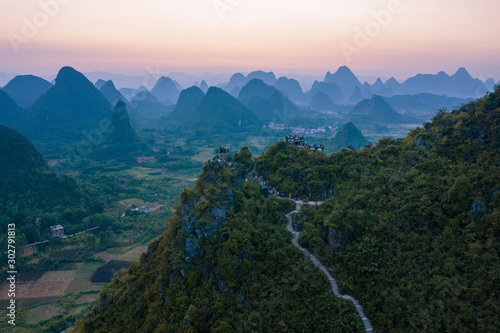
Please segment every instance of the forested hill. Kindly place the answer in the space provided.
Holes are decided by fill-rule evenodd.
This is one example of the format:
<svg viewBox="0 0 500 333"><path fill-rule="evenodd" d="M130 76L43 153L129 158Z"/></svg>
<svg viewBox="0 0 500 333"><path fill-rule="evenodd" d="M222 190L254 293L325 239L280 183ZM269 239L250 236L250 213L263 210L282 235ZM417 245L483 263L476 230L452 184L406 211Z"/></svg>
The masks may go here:
<svg viewBox="0 0 500 333"><path fill-rule="evenodd" d="M315 332L362 332L363 325L351 304L335 297L325 276L292 245L286 226L285 211L291 211L294 205L287 201L263 197L259 183L253 182L245 183L244 176L252 157L248 148L234 156L239 164L237 168L224 166L215 161L207 163L194 188L183 192L175 214L169 221L168 230L159 240L155 241L141 258L141 263L134 265L126 272L118 272L112 283L104 288L97 303L88 315L77 324L77 332L281 332L309 332L313 327Z"/></svg>
<svg viewBox="0 0 500 333"><path fill-rule="evenodd" d="M358 152L345 149L329 157L304 149L286 146L284 142L273 145L257 160L259 172L282 193L292 193L323 200L329 198L320 208L305 207L300 222L305 230L301 234L301 241L315 250L324 263L332 265L342 291L356 297L363 306L376 331L385 332L459 331L470 332L489 332L498 330L500 309L499 294L500 263L499 259L500 211L500 88L494 92L451 113L440 112L431 122L411 132L401 140L381 139L375 147L362 149Z"/></svg>
<svg viewBox="0 0 500 333"><path fill-rule="evenodd" d="M358 152L345 149L329 157L307 149L288 146L283 142L271 146L260 158L253 159L247 147L235 155L233 168L209 161L193 189L184 191L174 216L169 220L168 231L151 245L138 264L116 275L112 283L104 288L97 303L88 315L77 324L76 332L280 332L350 332L363 330L363 326L350 304L335 298L325 278L292 244L285 228L285 213L293 210L289 201L263 197L259 183L245 181L246 174L256 166L260 174L282 193L327 199L321 206L304 206L299 214L293 217L295 225L303 229L300 242L318 255L324 264L332 267L341 292L359 299L376 332L443 332L447 331L490 332L498 329L500 269L498 247L500 213L499 172L500 89L493 93L450 114L441 112L430 122L401 140L382 139L375 147L362 149Z"/></svg>
<svg viewBox="0 0 500 333"><path fill-rule="evenodd" d="M0 125L0 233L6 233L7 223L16 223L17 234L19 242L26 237L26 242L34 242L39 233L35 225L36 218L40 218L42 235L48 230L50 225L63 224L71 230L70 225L80 223L83 217L102 209L101 204L91 198L80 189L72 178L65 176L59 176L50 171L43 157L27 137L12 128Z"/></svg>

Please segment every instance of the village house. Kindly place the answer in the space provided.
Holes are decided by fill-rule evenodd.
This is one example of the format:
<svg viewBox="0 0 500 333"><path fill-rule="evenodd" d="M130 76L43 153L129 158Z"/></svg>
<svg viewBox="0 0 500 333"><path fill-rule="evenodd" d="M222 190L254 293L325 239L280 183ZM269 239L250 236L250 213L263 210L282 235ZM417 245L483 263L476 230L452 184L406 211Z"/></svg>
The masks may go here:
<svg viewBox="0 0 500 333"><path fill-rule="evenodd" d="M54 226L50 226L51 236L51 238L58 237L63 237L64 235L64 228L60 225L56 225Z"/></svg>
<svg viewBox="0 0 500 333"><path fill-rule="evenodd" d="M155 208L155 206L151 204L145 204L147 205L143 205L137 208L139 209L136 209L140 212L148 213L149 212L153 211Z"/></svg>

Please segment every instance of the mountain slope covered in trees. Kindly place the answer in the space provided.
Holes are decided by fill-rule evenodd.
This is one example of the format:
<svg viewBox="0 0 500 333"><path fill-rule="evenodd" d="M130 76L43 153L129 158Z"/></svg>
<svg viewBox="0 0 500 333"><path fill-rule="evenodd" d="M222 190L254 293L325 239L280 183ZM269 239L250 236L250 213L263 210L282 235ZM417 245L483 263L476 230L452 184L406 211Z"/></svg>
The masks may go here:
<svg viewBox="0 0 500 333"><path fill-rule="evenodd" d="M29 139L15 129L0 125L0 223L1 233L5 233L8 223L16 223L18 239L25 237L27 242L34 242L38 232L35 226L36 219L40 217L42 234L48 231L50 225L63 224L67 226L81 223L83 218L92 213L102 211L102 206L98 201L94 201L80 189L72 178L65 176L59 176L50 171L43 157Z"/></svg>
<svg viewBox="0 0 500 333"><path fill-rule="evenodd" d="M77 332L112 332L120 330L131 332L208 332L309 331L312 326L318 332L345 332L362 331L363 326L351 304L334 297L327 279L290 243L290 235L286 229L284 212L293 209L289 202L276 199L266 199L261 193L260 185L254 182L246 183L242 177L250 165L252 157L248 149L244 149L234 157L239 164L239 170L211 162L206 165L194 188L183 193L175 214L169 221L168 232L150 246L149 251L142 256L141 263L131 267L128 272L118 273L113 282L104 289L96 306L77 326Z"/></svg>
<svg viewBox="0 0 500 333"><path fill-rule="evenodd" d="M328 150L336 152L343 148L347 148L355 150L359 149L367 145L368 141L351 121L343 126L342 130L339 131L333 139L326 141L325 145Z"/></svg>
<svg viewBox="0 0 500 333"><path fill-rule="evenodd" d="M62 144L73 143L85 138L85 132L100 128L103 120L110 119L112 108L110 104L99 90L81 73L70 67L63 67L58 74L55 85L39 98L29 110L31 120L26 132L32 139L50 146L54 146L60 149Z"/></svg>
<svg viewBox="0 0 500 333"><path fill-rule="evenodd" d="M303 210L300 221L303 225L301 241L311 247L319 255L323 262L332 266L343 292L353 295L362 304L376 331L393 332L450 331L489 332L498 328L500 263L498 253L498 238L500 234L500 89L494 93L464 106L452 113L440 112L431 122L411 132L401 140L381 139L375 147L362 149L358 152L344 150L329 157L307 150L293 147L280 143L269 148L257 162L259 172L280 192L297 194L323 200L330 198L318 208L308 207Z"/></svg>
<svg viewBox="0 0 500 333"><path fill-rule="evenodd" d="M169 221L168 231L143 254L140 263L117 275L111 284L104 288L95 307L77 326L77 332L144 331L167 332L213 331L218 332L284 331L350 332L363 329L353 310L333 296L326 280L292 245L285 229L284 213L293 209L288 201L263 197L259 183L245 181L245 176L255 165L271 186L283 193L324 200L322 206L306 206L294 217L296 225L302 226L301 243L315 252L326 265L332 267L342 293L348 293L359 300L376 331L388 332L455 331L486 332L495 331L498 326L498 278L500 271L498 244L500 213L499 175L500 165L500 90L451 113L440 112L433 120L399 140L381 139L376 146L355 151L345 150L327 157L321 153L280 142L268 148L262 156L254 159L247 148L234 155L234 168L208 161L194 189L184 191L175 214Z"/></svg>

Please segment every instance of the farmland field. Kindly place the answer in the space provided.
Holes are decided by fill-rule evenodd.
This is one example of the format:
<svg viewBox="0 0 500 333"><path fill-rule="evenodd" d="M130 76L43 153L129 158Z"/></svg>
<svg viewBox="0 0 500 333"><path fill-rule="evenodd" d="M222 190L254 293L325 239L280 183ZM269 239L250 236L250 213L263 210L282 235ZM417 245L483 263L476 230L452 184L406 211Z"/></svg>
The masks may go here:
<svg viewBox="0 0 500 333"><path fill-rule="evenodd" d="M27 324L33 325L45 320L49 319L60 314L64 313L66 311L57 303L50 303L34 307L30 309L26 312L26 318L25 320Z"/></svg>

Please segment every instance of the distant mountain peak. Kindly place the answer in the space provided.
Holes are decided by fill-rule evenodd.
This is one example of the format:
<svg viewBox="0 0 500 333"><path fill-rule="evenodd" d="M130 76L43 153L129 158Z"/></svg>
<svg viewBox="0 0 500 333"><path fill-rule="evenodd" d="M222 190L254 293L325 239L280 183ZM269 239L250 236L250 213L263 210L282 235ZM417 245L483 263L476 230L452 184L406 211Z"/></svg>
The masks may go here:
<svg viewBox="0 0 500 333"><path fill-rule="evenodd" d="M387 80L385 84L388 85L388 84L390 85L395 84L399 84L399 82L393 77L391 77L391 78Z"/></svg>
<svg viewBox="0 0 500 333"><path fill-rule="evenodd" d="M346 148L351 146L355 149L359 149L365 146L368 142L367 140L358 129L352 122L347 122L343 127L336 135L333 139L327 142L327 147L334 151L338 151L342 148Z"/></svg>
<svg viewBox="0 0 500 333"><path fill-rule="evenodd" d="M373 84L372 88L377 90L378 89L382 89L384 88L384 84L380 78L377 78L376 82Z"/></svg>
<svg viewBox="0 0 500 333"><path fill-rule="evenodd" d="M98 79L95 83L96 84L94 84L97 89L101 89L103 85L105 85L107 81L102 79Z"/></svg>
<svg viewBox="0 0 500 333"><path fill-rule="evenodd" d="M202 81L199 87L202 91L204 93L206 93L207 92L209 87L208 86L208 85L205 80L202 80Z"/></svg>
<svg viewBox="0 0 500 333"><path fill-rule="evenodd" d="M254 71L248 74L246 78L247 81L249 81L256 78L262 80L265 84L273 86L277 80L275 74L272 72L265 72L261 70L257 70L259 71Z"/></svg>
<svg viewBox="0 0 500 333"><path fill-rule="evenodd" d="M234 133L235 131L250 130L254 130L261 125L253 112L244 106L241 102L225 91L216 87L210 87L207 93L203 98L195 113L189 120L182 123L182 125L191 130L198 129L205 132Z"/></svg>
<svg viewBox="0 0 500 333"><path fill-rule="evenodd" d="M469 73L464 67L460 67L457 71L452 77L455 78L462 80L467 79L472 79L472 77Z"/></svg>
<svg viewBox="0 0 500 333"><path fill-rule="evenodd" d="M337 71L338 72L343 72L348 73L354 75L352 71L345 65L344 66L340 66Z"/></svg>
<svg viewBox="0 0 500 333"><path fill-rule="evenodd" d="M352 71L346 66L340 66L334 74L332 74L328 71L325 77L325 82L330 82L330 80L339 80L346 79L351 81L355 81L361 85L361 84L358 79ZM333 81L331 82L335 83L339 82Z"/></svg>
<svg viewBox="0 0 500 333"><path fill-rule="evenodd" d="M122 101L126 103L128 102L128 101L124 95L116 89L115 85L114 85L113 81L109 80L103 84L99 90L106 98L110 103L111 105L115 105L118 101Z"/></svg>
<svg viewBox="0 0 500 333"><path fill-rule="evenodd" d="M174 110L168 114L165 118L168 122L172 123L176 123L181 122L188 119L194 115L205 95L203 90L201 88L194 86L186 89L181 92L176 106Z"/></svg>
<svg viewBox="0 0 500 333"><path fill-rule="evenodd" d="M55 80L56 80L56 85L66 84L70 84L75 82L76 81L87 82L85 83L90 82L84 75L73 68L68 66L66 66L61 68Z"/></svg>
<svg viewBox="0 0 500 333"><path fill-rule="evenodd" d="M231 76L230 81L239 80L244 80L245 76L241 73L237 72L239 73L235 73Z"/></svg>
<svg viewBox="0 0 500 333"><path fill-rule="evenodd" d="M101 87L102 89L102 87L111 88L116 90L116 88L112 80L109 80L105 82Z"/></svg>
<svg viewBox="0 0 500 333"><path fill-rule="evenodd" d="M31 108L32 116L29 123L27 132L33 137L42 142L53 143L55 139L60 144L63 139L69 143L77 141L81 139L83 135L83 130L91 130L97 127L101 120L110 116L112 110L112 106L102 93L81 73L70 67L63 67L59 72L56 79L56 85L49 90L36 101Z"/></svg>
<svg viewBox="0 0 500 333"><path fill-rule="evenodd" d="M162 76L156 83L152 90L151 89L151 94L155 96L158 100L162 101L169 100L174 103L178 103L177 102L180 92L178 86L172 79L168 77Z"/></svg>
<svg viewBox="0 0 500 333"><path fill-rule="evenodd" d="M27 108L34 104L36 100L54 86L47 81L42 78L36 76L30 75L18 75L11 80L2 90L11 96L16 102L20 107Z"/></svg>
<svg viewBox="0 0 500 333"><path fill-rule="evenodd" d="M354 73L346 66L342 66L333 74L326 73L328 74L325 77L324 82L329 83L333 83L337 84L340 88L344 96L350 96L353 94L355 87L361 87L362 85L361 83Z"/></svg>
<svg viewBox="0 0 500 333"><path fill-rule="evenodd" d="M357 104L354 108L350 113L350 115L358 119L369 120L374 121L393 122L397 122L402 120L402 115L395 111L391 105L387 103L383 97L378 95L372 95L371 99L366 99Z"/></svg>
<svg viewBox="0 0 500 333"><path fill-rule="evenodd" d="M161 84L170 83L174 84L174 82L170 77L162 76L157 82L157 84Z"/></svg>

